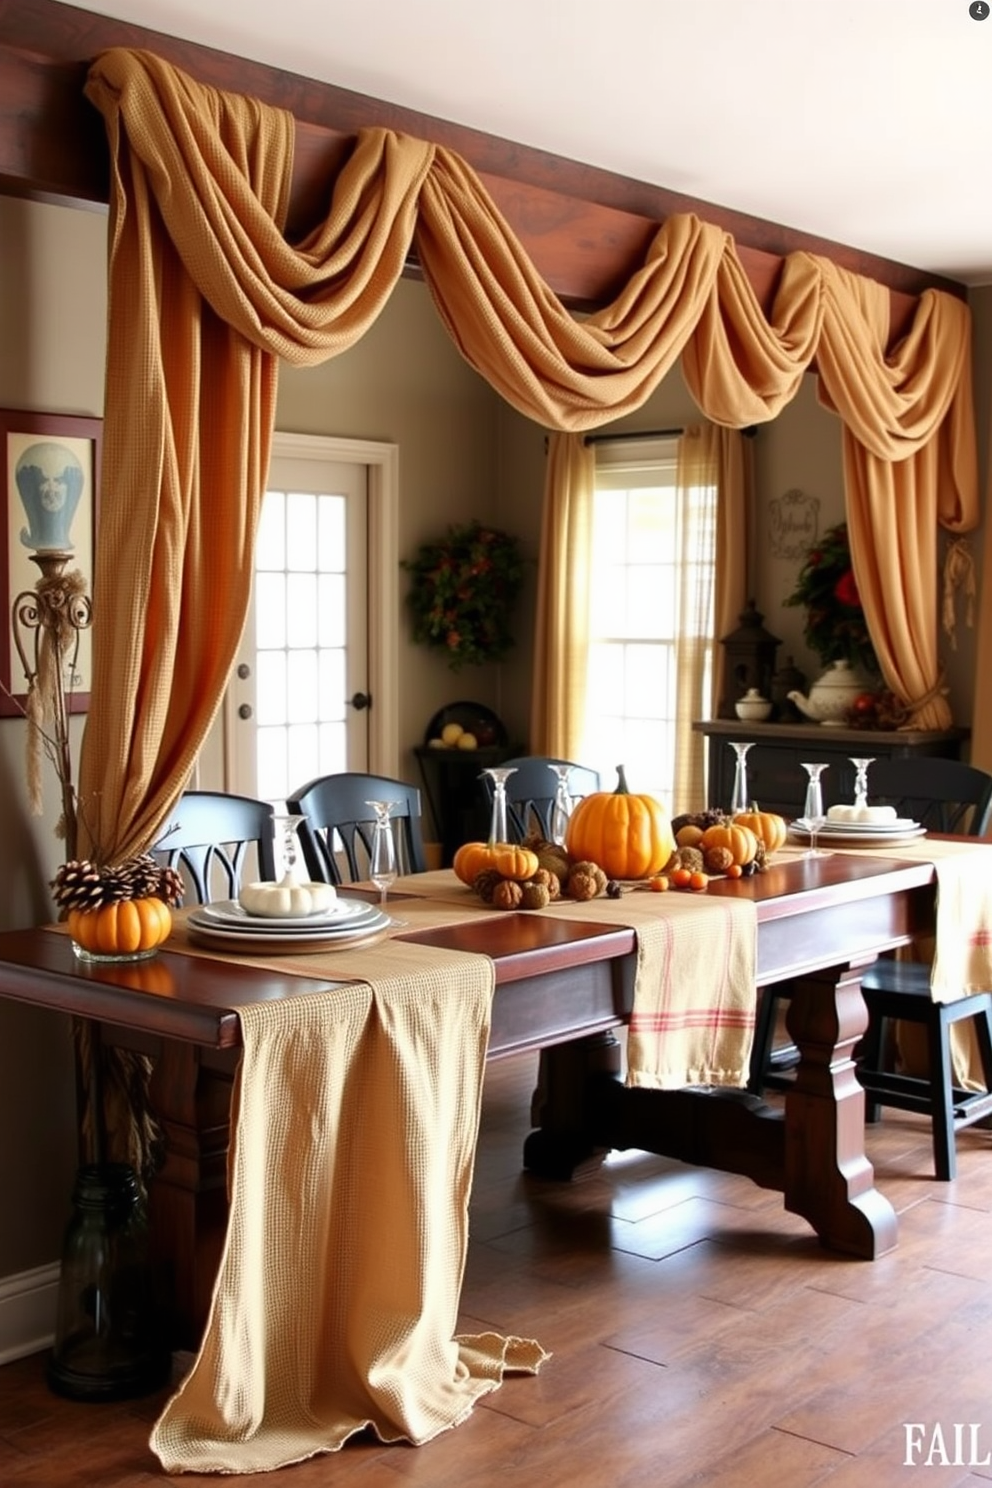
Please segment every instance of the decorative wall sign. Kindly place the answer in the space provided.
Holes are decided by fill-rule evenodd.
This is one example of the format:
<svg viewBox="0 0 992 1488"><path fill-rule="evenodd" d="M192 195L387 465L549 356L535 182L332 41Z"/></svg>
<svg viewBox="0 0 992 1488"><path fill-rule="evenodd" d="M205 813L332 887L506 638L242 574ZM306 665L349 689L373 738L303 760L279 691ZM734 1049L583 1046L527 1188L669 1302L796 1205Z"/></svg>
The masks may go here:
<svg viewBox="0 0 992 1488"><path fill-rule="evenodd" d="M781 497L771 499L768 504L769 518L768 525L772 557L794 560L803 558L818 536L819 498L810 496L797 489L791 489Z"/></svg>
<svg viewBox="0 0 992 1488"><path fill-rule="evenodd" d="M0 441L2 445L6 513L0 528L0 638L0 716L21 714L28 689L14 639L11 611L16 596L33 591L43 574L33 555L59 553L67 554L66 571L80 571L89 594L93 572L102 421L94 418L0 410ZM85 712L88 707L91 669L90 635L83 630L73 664L65 678L66 708L71 712Z"/></svg>

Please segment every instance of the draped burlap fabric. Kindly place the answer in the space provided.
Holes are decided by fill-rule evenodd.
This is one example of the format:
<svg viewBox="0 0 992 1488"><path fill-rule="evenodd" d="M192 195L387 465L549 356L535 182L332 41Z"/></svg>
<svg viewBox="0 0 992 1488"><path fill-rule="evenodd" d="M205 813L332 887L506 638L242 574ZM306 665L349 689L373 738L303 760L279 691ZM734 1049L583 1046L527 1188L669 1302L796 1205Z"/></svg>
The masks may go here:
<svg viewBox="0 0 992 1488"><path fill-rule="evenodd" d="M455 1336L468 1239L468 1215L494 979L488 958L395 943L377 949L369 982L240 1009L244 1049L232 1116L230 1221L205 1335L193 1367L155 1425L150 1443L168 1472L265 1472L339 1447L368 1426L383 1440L422 1443L460 1423L508 1371L536 1372L547 1355L536 1341L487 1333ZM302 958L309 975L335 974L318 956Z"/></svg>
<svg viewBox="0 0 992 1488"><path fill-rule="evenodd" d="M786 259L770 320L763 315L727 233L686 213L661 225L643 262L612 304L581 322L570 315L536 271L472 170L451 151L384 130L363 130L335 185L327 220L295 247L281 233L292 167L293 124L289 114L199 85L151 54L118 49L101 55L91 70L86 92L105 117L112 154L110 301L101 530L96 558L93 681L80 772L81 843L111 858L147 845L180 793L217 708L241 631L250 589L252 541L269 454L278 358L308 366L352 346L382 310L413 240L435 304L464 356L521 412L558 430L585 430L639 408L680 355L689 385L708 418L737 428L775 416L815 358L824 393L846 424L849 519L858 545L856 576L888 676L910 701L916 722L949 723L936 659L936 574L926 566L936 517L960 532L977 525L978 508L967 307L937 291L922 295L914 327L891 358L884 356L876 287L806 253ZM899 558L878 562L899 530ZM904 604L918 584L925 598Z"/></svg>

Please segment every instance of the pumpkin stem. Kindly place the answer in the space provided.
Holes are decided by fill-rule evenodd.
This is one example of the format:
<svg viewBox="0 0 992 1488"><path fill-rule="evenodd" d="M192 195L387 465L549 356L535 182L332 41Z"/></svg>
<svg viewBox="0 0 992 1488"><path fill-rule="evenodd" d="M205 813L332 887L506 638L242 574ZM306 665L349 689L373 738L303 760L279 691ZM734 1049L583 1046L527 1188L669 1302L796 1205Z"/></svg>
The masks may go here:
<svg viewBox="0 0 992 1488"><path fill-rule="evenodd" d="M625 775L625 766L621 764L617 766L618 782L615 793L618 794L629 794L629 789Z"/></svg>

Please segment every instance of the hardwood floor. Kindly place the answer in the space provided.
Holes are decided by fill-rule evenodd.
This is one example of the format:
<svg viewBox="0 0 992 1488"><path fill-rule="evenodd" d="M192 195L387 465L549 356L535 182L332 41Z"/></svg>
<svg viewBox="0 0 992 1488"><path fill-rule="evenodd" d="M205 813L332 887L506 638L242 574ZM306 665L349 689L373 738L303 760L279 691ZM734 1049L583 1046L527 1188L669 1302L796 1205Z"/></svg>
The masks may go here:
<svg viewBox="0 0 992 1488"><path fill-rule="evenodd" d="M493 1488L503 1477L525 1488L727 1488L778 1482L785 1488L880 1488L912 1482L903 1423L918 1421L941 1488L992 1482L992 1400L988 1387L992 1332L992 1133L972 1128L959 1136L959 1178L950 1185L932 1180L929 1130L921 1118L889 1111L867 1138L879 1185L901 1214L898 1251L874 1264L848 1260L822 1250L802 1221L782 1212L780 1197L739 1179L639 1154L615 1155L597 1177L569 1186L534 1181L519 1170L536 1062L515 1058L489 1068L473 1203L472 1239L463 1298L462 1328L535 1336L553 1355L538 1377L510 1377L462 1426L419 1449L357 1438L340 1450L267 1476L282 1488L353 1484L363 1488ZM166 1395L115 1405L76 1404L49 1394L38 1356L0 1368L0 1483L14 1488L125 1488L205 1479L165 1476L147 1446L148 1433ZM975 1451L967 1428L956 1453L953 1427L979 1425ZM932 1456L936 1427L944 1433L945 1456ZM226 1484L261 1480L236 1476L217 1480ZM176 1358L176 1379L190 1359Z"/></svg>

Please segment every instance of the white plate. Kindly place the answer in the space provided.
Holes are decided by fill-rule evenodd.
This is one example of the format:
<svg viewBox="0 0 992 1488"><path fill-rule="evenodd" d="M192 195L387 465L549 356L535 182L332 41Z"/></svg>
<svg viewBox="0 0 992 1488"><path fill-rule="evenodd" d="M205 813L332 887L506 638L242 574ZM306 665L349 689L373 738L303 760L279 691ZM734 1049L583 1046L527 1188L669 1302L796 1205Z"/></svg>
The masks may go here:
<svg viewBox="0 0 992 1488"><path fill-rule="evenodd" d="M236 900L216 901L199 907L193 912L202 919L223 926L257 930L285 928L290 929L308 929L357 923L377 913L377 906L371 902L339 896L329 907L305 916L262 916L249 914Z"/></svg>
<svg viewBox="0 0 992 1488"><path fill-rule="evenodd" d="M838 829L828 832L823 828L818 834L818 842L822 844L828 842L838 846L869 848L880 848L905 843L926 835L926 829L918 824L910 829L891 831L885 834L877 832L860 833L853 828L843 831ZM809 843L809 832L796 822L789 826L789 836L795 841Z"/></svg>
<svg viewBox="0 0 992 1488"><path fill-rule="evenodd" d="M248 936L255 942L265 940L276 943L286 940L308 940L327 942L370 933L386 927L390 922L389 916L383 913L375 906L370 906L371 914L347 923L325 923L302 926L288 926L279 920L253 919L238 924L216 921L205 915L202 908L191 910L186 924L195 930L207 932L220 939L233 941Z"/></svg>
<svg viewBox="0 0 992 1488"><path fill-rule="evenodd" d="M320 933L288 932L277 936L260 934L256 931L240 931L196 924L190 919L187 924L190 941L208 948L237 954L275 955L317 953L360 948L380 941L390 922L387 916L381 923L333 932L327 931Z"/></svg>
<svg viewBox="0 0 992 1488"><path fill-rule="evenodd" d="M913 819L897 818L887 821L867 822L848 821L828 818L822 829L823 832L841 832L847 835L871 835L875 834L890 835L894 832L901 832L919 828L920 824Z"/></svg>

